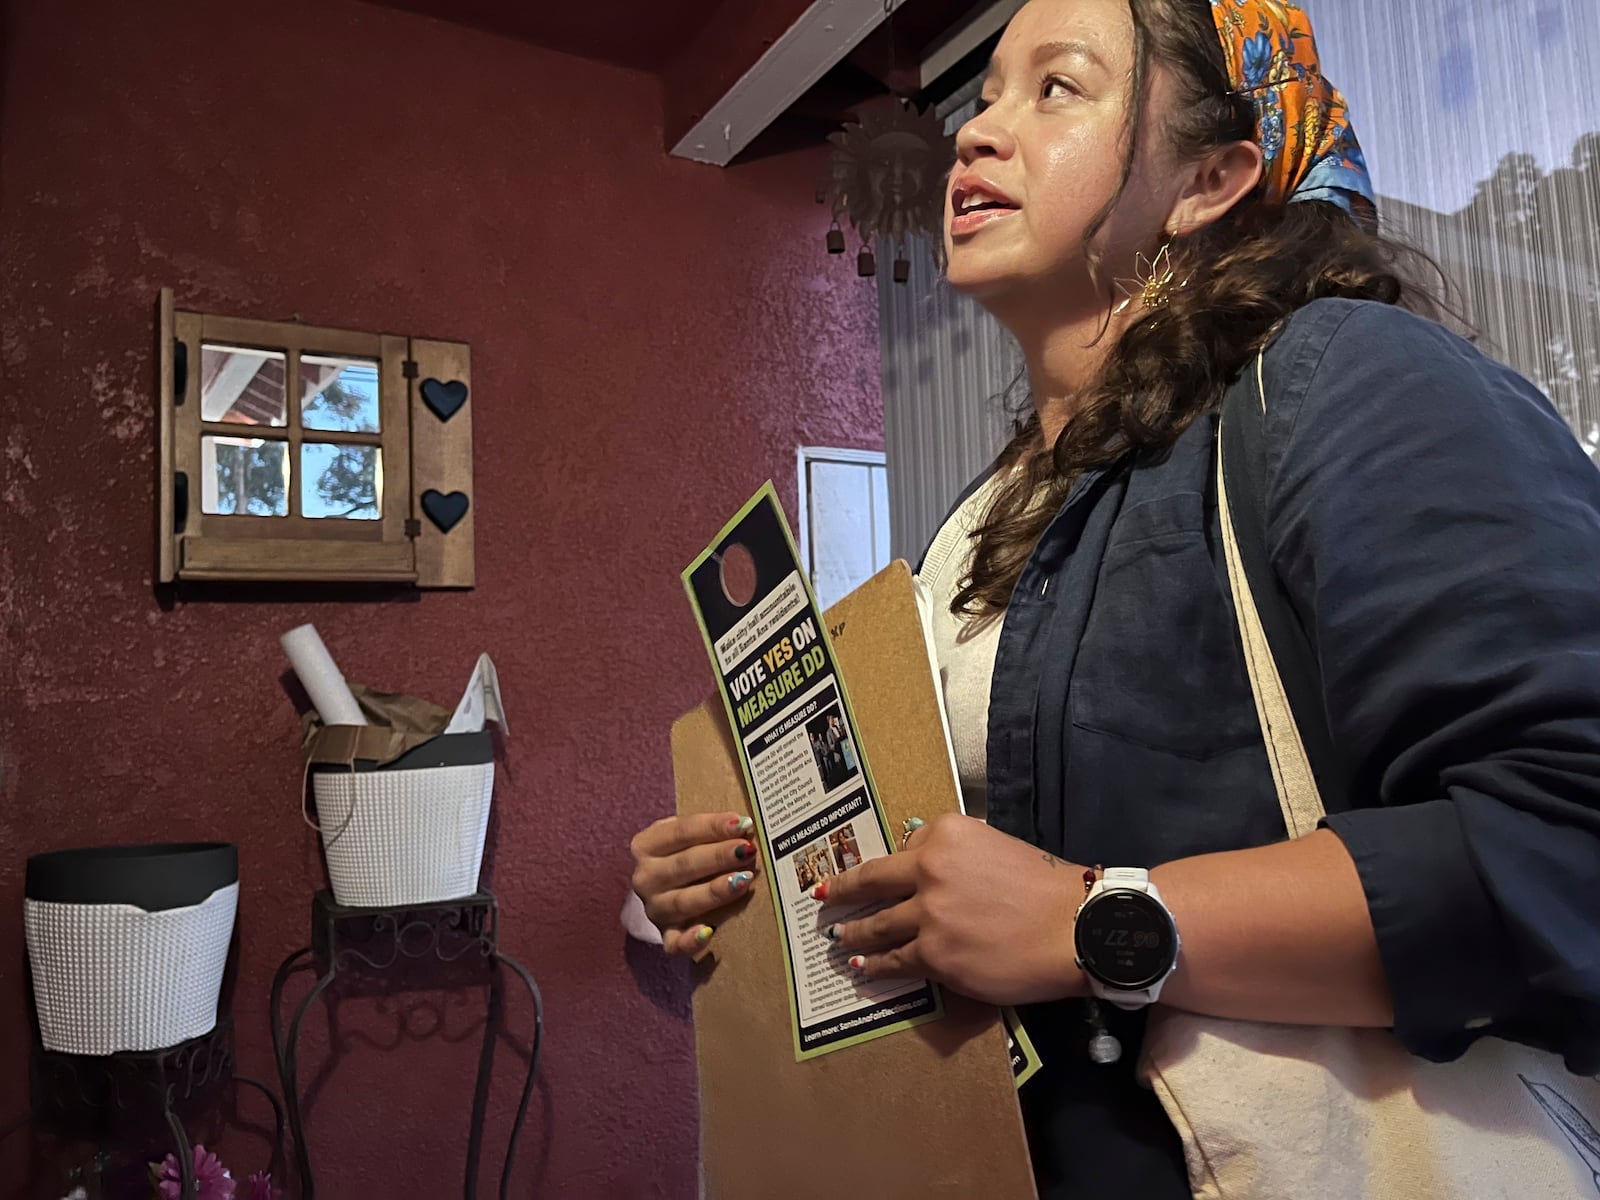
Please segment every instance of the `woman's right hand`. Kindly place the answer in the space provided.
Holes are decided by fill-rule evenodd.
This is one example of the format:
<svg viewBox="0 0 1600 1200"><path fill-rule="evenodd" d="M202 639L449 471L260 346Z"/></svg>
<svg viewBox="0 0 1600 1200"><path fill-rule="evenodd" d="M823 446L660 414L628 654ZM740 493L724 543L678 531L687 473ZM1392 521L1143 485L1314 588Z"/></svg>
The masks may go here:
<svg viewBox="0 0 1600 1200"><path fill-rule="evenodd" d="M704 918L748 895L759 867L757 846L750 838L753 820L736 812L663 818L637 833L630 844L635 863L631 884L652 923L661 931L666 953L697 956L705 951L715 928Z"/></svg>

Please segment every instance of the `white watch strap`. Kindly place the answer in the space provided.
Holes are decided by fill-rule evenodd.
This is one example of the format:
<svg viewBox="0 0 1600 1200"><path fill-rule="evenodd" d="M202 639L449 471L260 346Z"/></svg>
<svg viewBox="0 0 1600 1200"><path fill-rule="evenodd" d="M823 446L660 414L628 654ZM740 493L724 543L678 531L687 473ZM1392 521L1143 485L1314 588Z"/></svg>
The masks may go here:
<svg viewBox="0 0 1600 1200"><path fill-rule="evenodd" d="M1102 874L1103 891L1113 888L1128 888L1147 892L1152 890L1148 870L1140 868L1105 868Z"/></svg>

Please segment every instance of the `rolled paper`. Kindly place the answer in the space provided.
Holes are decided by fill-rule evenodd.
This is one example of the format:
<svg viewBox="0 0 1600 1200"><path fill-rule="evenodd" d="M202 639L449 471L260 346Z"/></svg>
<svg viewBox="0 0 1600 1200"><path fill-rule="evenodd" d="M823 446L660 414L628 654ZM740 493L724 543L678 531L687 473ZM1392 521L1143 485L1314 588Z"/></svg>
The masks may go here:
<svg viewBox="0 0 1600 1200"><path fill-rule="evenodd" d="M367 721L340 671L313 625L304 624L281 636L281 644L293 668L325 725L368 725Z"/></svg>

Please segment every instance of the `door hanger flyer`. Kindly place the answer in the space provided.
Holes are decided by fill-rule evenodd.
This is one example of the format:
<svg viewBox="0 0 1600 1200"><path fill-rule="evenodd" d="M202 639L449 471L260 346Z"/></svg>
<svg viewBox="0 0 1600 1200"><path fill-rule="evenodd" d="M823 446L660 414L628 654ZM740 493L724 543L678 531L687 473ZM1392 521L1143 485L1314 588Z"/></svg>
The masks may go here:
<svg viewBox="0 0 1600 1200"><path fill-rule="evenodd" d="M879 907L825 911L810 895L818 882L890 851L892 843L823 620L812 595L770 480L682 574L707 646L738 747L784 947L796 1057L803 1060L941 1017L943 1004L936 986L924 980L863 981L848 965L848 957L823 931L833 922L854 919Z"/></svg>
<svg viewBox="0 0 1600 1200"><path fill-rule="evenodd" d="M1000 1011L1007 1042L1007 1050L1013 1073L1014 1084L1020 1090L1042 1067L1042 1062L1014 1007L1005 1007Z"/></svg>

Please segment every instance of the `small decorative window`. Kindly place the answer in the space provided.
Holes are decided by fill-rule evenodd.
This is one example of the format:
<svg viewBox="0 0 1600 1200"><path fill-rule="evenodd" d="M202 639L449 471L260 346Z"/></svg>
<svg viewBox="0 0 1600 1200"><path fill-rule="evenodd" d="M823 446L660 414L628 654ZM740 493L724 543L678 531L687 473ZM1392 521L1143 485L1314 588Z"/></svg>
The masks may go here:
<svg viewBox="0 0 1600 1200"><path fill-rule="evenodd" d="M411 583L421 587L471 587L474 581L469 347L458 343L233 318L176 310L169 288L160 297L159 453L160 469L158 580L283 580Z"/></svg>

